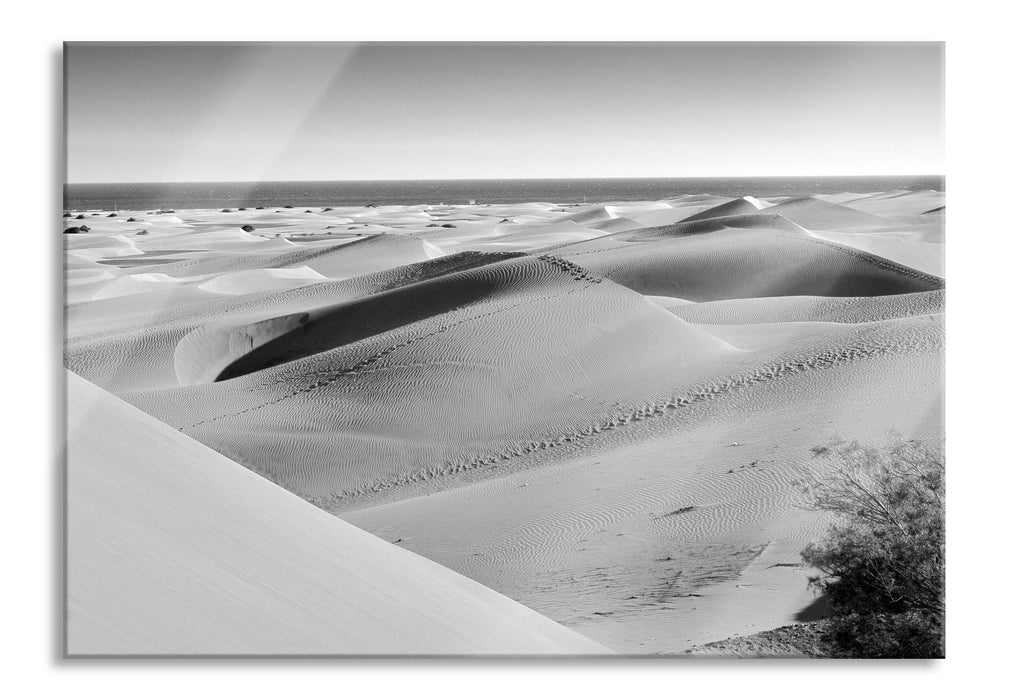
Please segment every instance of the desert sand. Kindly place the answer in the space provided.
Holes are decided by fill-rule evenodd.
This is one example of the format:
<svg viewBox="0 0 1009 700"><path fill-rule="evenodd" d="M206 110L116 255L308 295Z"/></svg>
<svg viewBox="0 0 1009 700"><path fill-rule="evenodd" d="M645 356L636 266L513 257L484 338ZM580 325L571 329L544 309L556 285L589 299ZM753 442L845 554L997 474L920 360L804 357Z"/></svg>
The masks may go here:
<svg viewBox="0 0 1009 700"><path fill-rule="evenodd" d="M534 655L610 654L609 650L442 566L387 543L321 511L79 377L68 372L68 585L67 652L73 655L282 655L466 655Z"/></svg>
<svg viewBox="0 0 1009 700"><path fill-rule="evenodd" d="M456 600L451 626L422 653L574 653L673 654L723 639L767 631L811 617L816 606L798 552L828 526L823 516L803 509L795 481L820 465L811 450L836 438L878 443L894 432L938 445L943 435L943 193L899 192L767 198L688 195L652 202L347 207L227 212L198 210L88 218L89 232L66 234L67 368L77 376L69 387L136 429L100 421L79 430L81 469L116 486L115 502L80 503L97 519L71 550L82 584L70 601L82 611L72 629L85 648L216 649L216 653L398 653L425 638L424 630ZM203 551L206 577L187 582L215 590L238 558L247 579L283 567L261 605L273 614L237 640L218 631L196 634L141 632L114 610L126 599L101 591L102 560L118 557L108 538L152 514L176 525L203 517L209 530L234 523L221 537L250 537ZM188 540L204 536L183 528L144 567L163 567L196 556ZM134 571L135 604L156 617L171 589L145 590L143 571ZM512 618L492 644L468 626L501 624ZM322 576L328 566L357 571L353 582ZM258 497L277 504L269 518L247 504ZM247 597L217 591L238 615ZM162 450L145 448L141 429L160 436ZM186 480L213 473L212 493ZM352 565L344 556L352 539L362 559ZM406 589L431 591L424 604ZM272 522L270 537L252 536ZM215 510L246 505L226 516Z"/></svg>

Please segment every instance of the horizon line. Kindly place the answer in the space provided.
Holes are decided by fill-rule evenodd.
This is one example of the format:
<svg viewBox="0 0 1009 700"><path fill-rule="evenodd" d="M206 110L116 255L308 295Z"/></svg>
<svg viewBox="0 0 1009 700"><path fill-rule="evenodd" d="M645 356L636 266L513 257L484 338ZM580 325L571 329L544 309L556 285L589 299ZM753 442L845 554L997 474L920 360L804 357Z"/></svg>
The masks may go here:
<svg viewBox="0 0 1009 700"><path fill-rule="evenodd" d="M152 181L131 180L119 181L86 181L64 182L63 186L92 185L159 185L182 184L252 184L275 183L352 183L375 182L473 182L542 181L579 180L583 181L602 180L667 180L690 179L694 180L721 179L761 179L846 178L934 177L945 178L945 173L887 173L865 174L821 174L795 175L707 175L593 177L537 177L525 178L521 177L437 178L332 179L229 180L174 180Z"/></svg>

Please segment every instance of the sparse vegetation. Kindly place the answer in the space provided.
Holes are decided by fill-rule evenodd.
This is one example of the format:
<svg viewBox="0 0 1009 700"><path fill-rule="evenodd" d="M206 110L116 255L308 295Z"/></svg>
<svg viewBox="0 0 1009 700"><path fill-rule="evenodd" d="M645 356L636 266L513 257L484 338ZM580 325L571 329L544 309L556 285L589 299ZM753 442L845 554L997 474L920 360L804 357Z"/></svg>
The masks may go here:
<svg viewBox="0 0 1009 700"><path fill-rule="evenodd" d="M803 560L824 572L809 581L825 595L831 614L824 638L835 656L861 658L942 658L944 654L944 511L945 507L944 456L913 440L894 439L887 448L877 449L850 442L815 451L817 458L831 460L833 468L823 476L810 478L802 485L812 509L830 512L839 518L823 541L807 546L802 553Z"/></svg>

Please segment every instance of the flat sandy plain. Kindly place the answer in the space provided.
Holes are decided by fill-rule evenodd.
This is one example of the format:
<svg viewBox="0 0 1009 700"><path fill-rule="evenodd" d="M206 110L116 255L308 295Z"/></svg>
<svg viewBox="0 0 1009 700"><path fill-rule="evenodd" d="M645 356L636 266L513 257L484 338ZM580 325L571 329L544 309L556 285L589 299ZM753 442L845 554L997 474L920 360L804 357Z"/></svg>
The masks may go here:
<svg viewBox="0 0 1009 700"><path fill-rule="evenodd" d="M689 195L651 202L218 210L71 212L64 225L91 229L66 235L66 366L69 371L68 500L68 651L72 654L680 654L689 648L808 620L817 610L798 552L828 526L822 515L804 509L795 481L825 465L811 451L836 439L881 443L893 432L938 446L943 438L944 193L899 191L768 199Z"/></svg>

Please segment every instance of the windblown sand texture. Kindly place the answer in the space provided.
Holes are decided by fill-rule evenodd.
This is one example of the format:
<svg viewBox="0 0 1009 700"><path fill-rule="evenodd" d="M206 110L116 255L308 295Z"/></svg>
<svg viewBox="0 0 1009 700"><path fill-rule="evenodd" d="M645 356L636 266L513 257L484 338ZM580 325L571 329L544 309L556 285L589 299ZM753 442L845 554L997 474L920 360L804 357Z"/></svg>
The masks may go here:
<svg viewBox="0 0 1009 700"><path fill-rule="evenodd" d="M813 601L798 552L827 527L824 518L803 508L794 481L821 465L811 451L837 437L879 443L892 431L934 443L943 440L943 193L897 192L765 199L691 195L652 202L382 207L222 212L201 210L88 218L90 232L66 234L67 344L72 409L78 393L117 418L86 422L70 445L71 490L77 469L116 485L116 518L101 515L114 504L70 491L103 531L128 527L127 504L158 500L158 510L136 507L135 517L227 519L248 556L247 579L282 565L292 578L275 578L261 605L286 622L285 604L312 619L269 636L269 619L240 641L212 630L189 638L152 622L145 632L113 613L118 602L87 564L115 554L98 530L71 540L71 602L81 649L230 653L412 653L433 618L446 580L466 589L426 653L669 653L806 619ZM250 501L244 490L275 503L276 533L260 541L239 538L267 521L251 509L223 515L214 511ZM346 567L351 538L367 538L353 581L331 576L326 589L303 590L320 567ZM168 553L143 565L171 568L172 558L196 556L187 541L204 536L198 525L151 544ZM240 612L244 597L223 591L214 571L233 555L226 542L203 551L207 586ZM132 600L151 614L172 595L167 583ZM466 628L512 616L493 646ZM421 602L410 576L420 577L436 602ZM215 476L212 492L190 486L198 474ZM398 642L373 629L403 625ZM347 621L333 632L334 599ZM121 580L142 589L143 570ZM500 615L479 623L465 615Z"/></svg>
<svg viewBox="0 0 1009 700"><path fill-rule="evenodd" d="M608 650L501 595L435 563L387 543L321 511L75 375L69 373L68 586L68 651L72 654L175 654L446 655L609 654Z"/></svg>

